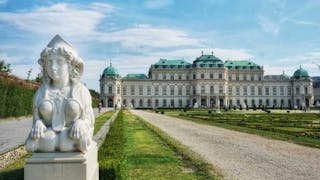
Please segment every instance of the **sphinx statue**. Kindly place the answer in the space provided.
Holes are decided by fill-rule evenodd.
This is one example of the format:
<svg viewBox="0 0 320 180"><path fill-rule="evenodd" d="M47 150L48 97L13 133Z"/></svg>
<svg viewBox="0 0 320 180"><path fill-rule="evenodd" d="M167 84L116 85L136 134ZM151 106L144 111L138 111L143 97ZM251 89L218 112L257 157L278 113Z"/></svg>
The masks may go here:
<svg viewBox="0 0 320 180"><path fill-rule="evenodd" d="M91 145L96 143L92 140L95 120L91 104L91 97L89 91L80 81L83 71L83 61L78 55L72 46L65 41L57 34L42 52L38 61L41 67L43 78L43 82L35 94L33 102L33 123L31 131L26 141L26 148L28 152L86 152Z"/></svg>

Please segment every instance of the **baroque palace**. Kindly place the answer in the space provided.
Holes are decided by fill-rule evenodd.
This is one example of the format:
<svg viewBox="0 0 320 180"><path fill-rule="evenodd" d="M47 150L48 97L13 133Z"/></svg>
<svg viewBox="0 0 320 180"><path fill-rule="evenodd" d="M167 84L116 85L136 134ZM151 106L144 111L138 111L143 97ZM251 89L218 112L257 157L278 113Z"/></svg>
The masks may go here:
<svg viewBox="0 0 320 180"><path fill-rule="evenodd" d="M264 75L263 67L253 62L245 60L237 61L223 61L213 55L205 55L203 54L194 60L192 64L183 60L173 60L161 59L156 63L151 65L148 75L142 74L129 74L121 78L116 68L111 65L104 69L103 73L100 78L100 100L103 106L114 107L144 108L167 107L177 108L190 107L212 108L217 106L222 107L241 107L285 107L310 107L313 103L313 91L312 80L305 69L299 67L291 77L283 73L279 75Z"/></svg>

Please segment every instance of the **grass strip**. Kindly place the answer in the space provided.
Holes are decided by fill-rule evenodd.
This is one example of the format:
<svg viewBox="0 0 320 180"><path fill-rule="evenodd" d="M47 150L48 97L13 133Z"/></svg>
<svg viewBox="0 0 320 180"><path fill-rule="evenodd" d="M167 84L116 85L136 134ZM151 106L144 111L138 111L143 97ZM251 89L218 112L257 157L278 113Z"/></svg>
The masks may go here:
<svg viewBox="0 0 320 180"><path fill-rule="evenodd" d="M99 171L99 179L102 180L109 179L107 180L114 179L123 179L123 167L122 169L124 156L123 151L124 138L123 131L123 112L121 109L117 117L114 122L113 122L107 135L104 142L100 148L98 153Z"/></svg>
<svg viewBox="0 0 320 180"><path fill-rule="evenodd" d="M146 121L139 117L136 118L155 135L159 138L171 149L172 149L177 156L180 157L186 167L191 168L194 173L196 174L199 179L222 179L222 175L210 164L206 162L198 155L185 146L180 143L161 130L155 126Z"/></svg>
<svg viewBox="0 0 320 180"><path fill-rule="evenodd" d="M267 138L271 138L290 142L302 145L316 148L320 148L320 142L318 139L314 139L305 137L291 135L289 134L281 133L273 131L260 130L258 129L250 128L242 126L233 125L225 123L220 123L209 120L204 120L192 117L184 116L180 116L177 114L170 113L166 114L166 115L177 118L187 120L198 123L203 124L215 126L227 129L243 132L251 134L259 135Z"/></svg>
<svg viewBox="0 0 320 180"><path fill-rule="evenodd" d="M108 111L99 116L95 119L94 130L94 134L95 134L99 131L106 121L110 119L115 112L113 109L112 111Z"/></svg>

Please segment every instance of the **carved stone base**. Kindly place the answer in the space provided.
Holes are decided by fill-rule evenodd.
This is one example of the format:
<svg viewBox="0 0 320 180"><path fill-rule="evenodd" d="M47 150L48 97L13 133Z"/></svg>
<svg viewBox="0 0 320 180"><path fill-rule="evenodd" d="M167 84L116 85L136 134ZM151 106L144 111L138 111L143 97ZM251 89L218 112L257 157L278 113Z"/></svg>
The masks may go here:
<svg viewBox="0 0 320 180"><path fill-rule="evenodd" d="M86 153L77 152L59 153L34 153L26 162L24 170L24 179L27 180L99 180L99 169L97 155L97 147L96 143L91 145Z"/></svg>

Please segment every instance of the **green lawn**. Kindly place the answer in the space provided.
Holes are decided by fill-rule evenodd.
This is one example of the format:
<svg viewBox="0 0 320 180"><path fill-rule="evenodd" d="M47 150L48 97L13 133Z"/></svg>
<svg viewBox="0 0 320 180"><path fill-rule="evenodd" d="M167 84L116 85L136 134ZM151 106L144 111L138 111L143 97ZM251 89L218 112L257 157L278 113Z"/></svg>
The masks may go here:
<svg viewBox="0 0 320 180"><path fill-rule="evenodd" d="M112 126L103 145L99 151L100 179L181 179L214 179L207 169L198 167L205 167L204 163L197 159L187 158L180 145L176 143L172 143L173 141L160 132L152 127L136 116L132 115L127 111L122 111L118 117L122 117L117 119Z"/></svg>
<svg viewBox="0 0 320 180"><path fill-rule="evenodd" d="M245 110L240 111L238 110L230 112L226 112L216 113L212 111L211 113L206 110L197 110L189 111L185 112L180 110L168 110L163 112L164 114L171 116L193 121L195 122L212 125L229 129L250 133L256 134L264 136L269 137L285 140L308 146L320 148L320 113L287 113L277 111L277 113L256 112L252 111L249 113Z"/></svg>

